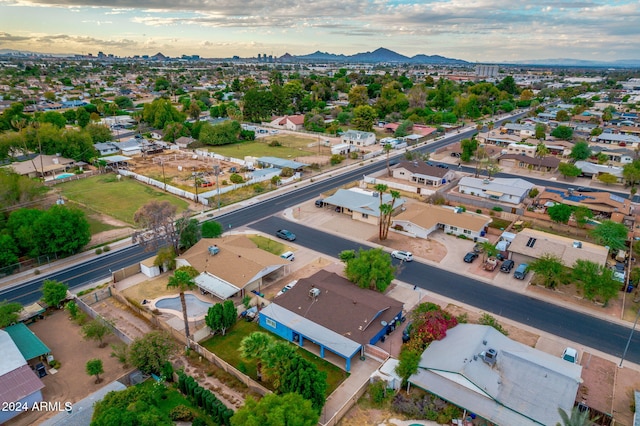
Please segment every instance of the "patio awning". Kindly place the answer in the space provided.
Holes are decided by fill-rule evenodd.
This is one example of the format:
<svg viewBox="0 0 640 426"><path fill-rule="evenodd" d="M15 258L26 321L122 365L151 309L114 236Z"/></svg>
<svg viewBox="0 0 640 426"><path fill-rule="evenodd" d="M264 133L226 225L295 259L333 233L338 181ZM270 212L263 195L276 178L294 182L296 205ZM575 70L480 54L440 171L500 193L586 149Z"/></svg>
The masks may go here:
<svg viewBox="0 0 640 426"><path fill-rule="evenodd" d="M489 195L499 197L503 196L503 193L501 192L494 191L490 190L486 190L485 193Z"/></svg>

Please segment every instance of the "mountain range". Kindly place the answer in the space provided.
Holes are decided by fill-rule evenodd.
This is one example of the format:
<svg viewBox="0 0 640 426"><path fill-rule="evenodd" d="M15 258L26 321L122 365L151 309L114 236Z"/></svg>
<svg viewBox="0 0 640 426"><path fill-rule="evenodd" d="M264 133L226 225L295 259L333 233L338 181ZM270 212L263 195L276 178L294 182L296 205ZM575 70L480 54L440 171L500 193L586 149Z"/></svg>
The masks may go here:
<svg viewBox="0 0 640 426"><path fill-rule="evenodd" d="M305 55L293 55L285 54L280 59L307 62L315 62L319 61L330 62L346 62L369 63L397 63L420 64L436 64L459 65L466 65L470 63L463 60L444 57L439 55L429 55L419 54L412 57L406 56L385 48L379 48L371 52L358 53L353 55L334 54L318 51Z"/></svg>

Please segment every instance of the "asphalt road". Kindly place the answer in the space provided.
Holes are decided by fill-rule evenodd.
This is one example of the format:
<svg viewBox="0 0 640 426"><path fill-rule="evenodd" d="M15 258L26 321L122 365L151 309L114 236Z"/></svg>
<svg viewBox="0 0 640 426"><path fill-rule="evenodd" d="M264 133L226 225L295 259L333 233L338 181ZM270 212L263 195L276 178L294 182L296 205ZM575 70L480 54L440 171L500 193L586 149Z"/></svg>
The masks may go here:
<svg viewBox="0 0 640 426"><path fill-rule="evenodd" d="M426 291L436 293L475 307L486 312L505 317L543 331L553 334L618 357L622 355L630 333L629 328L517 293L513 292L476 280L471 276L460 275L425 264L414 261L403 265L397 276L399 280L415 285ZM250 226L268 234L274 234L276 229L285 228L297 234L295 243L335 258L341 250L371 248L365 244L361 244L345 239L277 217L269 217ZM640 333L635 333L625 359L640 364Z"/></svg>

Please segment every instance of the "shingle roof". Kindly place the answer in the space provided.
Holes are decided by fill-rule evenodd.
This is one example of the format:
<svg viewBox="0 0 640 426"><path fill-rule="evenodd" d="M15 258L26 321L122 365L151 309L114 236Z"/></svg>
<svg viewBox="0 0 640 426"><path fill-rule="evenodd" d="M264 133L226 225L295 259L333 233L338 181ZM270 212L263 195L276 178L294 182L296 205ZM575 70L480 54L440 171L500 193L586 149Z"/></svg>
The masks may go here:
<svg viewBox="0 0 640 426"><path fill-rule="evenodd" d="M418 373L410 377L410 382L427 390L496 424L513 425L555 424L560 420L557 408L563 408L567 413L571 411L581 379L581 366L577 365L511 340L491 327L473 324L460 324L448 331L444 340L432 342L422 355L419 365ZM481 354L493 348L497 353L495 366L483 361Z"/></svg>
<svg viewBox="0 0 640 426"><path fill-rule="evenodd" d="M374 196L373 193L367 194L353 190L339 189L334 195L333 195L324 199L324 202L330 205L339 206L354 211L376 217L380 216L380 201L379 197ZM382 199L384 203L390 203L392 199L391 195L384 193ZM395 200L394 209L399 207L405 202L401 197Z"/></svg>
<svg viewBox="0 0 640 426"><path fill-rule="evenodd" d="M433 205L420 203L413 204L403 212L394 217L394 221L407 221L415 224L425 229L430 229L434 226L439 223L473 231L480 232L486 225L492 221L491 217L471 212L462 212L456 213L455 209L450 207Z"/></svg>
<svg viewBox="0 0 640 426"><path fill-rule="evenodd" d="M443 168L429 165L424 162L420 161L401 161L394 169L403 168L413 174L418 174L431 177L443 178L450 170Z"/></svg>
<svg viewBox="0 0 640 426"><path fill-rule="evenodd" d="M380 330L382 320L391 323L397 314L402 311L403 303L374 291L360 288L346 279L332 272L322 270L307 278L300 279L294 287L275 299L273 303L280 306L355 342L366 345ZM309 292L313 287L322 291L316 299L309 298Z"/></svg>
<svg viewBox="0 0 640 426"><path fill-rule="evenodd" d="M518 154L503 154L498 160L509 159L514 159L529 164L536 166L555 168L557 167L561 161L559 158L552 156L546 156L541 159L539 158L535 158L524 155Z"/></svg>
<svg viewBox="0 0 640 426"><path fill-rule="evenodd" d="M51 352L49 348L23 323L19 323L14 325L6 327L5 330L11 337L20 351L25 360L29 360Z"/></svg>

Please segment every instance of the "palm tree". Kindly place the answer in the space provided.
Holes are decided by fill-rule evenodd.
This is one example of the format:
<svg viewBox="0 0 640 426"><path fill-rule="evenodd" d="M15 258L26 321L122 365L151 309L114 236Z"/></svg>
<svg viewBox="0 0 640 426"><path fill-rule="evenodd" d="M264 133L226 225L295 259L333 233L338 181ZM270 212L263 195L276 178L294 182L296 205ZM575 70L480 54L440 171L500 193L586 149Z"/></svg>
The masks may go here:
<svg viewBox="0 0 640 426"><path fill-rule="evenodd" d="M391 176L390 166L389 162L389 158L390 152L392 148L391 144L385 144L383 147L384 150L386 154L386 164L388 175L389 176Z"/></svg>
<svg viewBox="0 0 640 426"><path fill-rule="evenodd" d="M185 328L185 332L187 344L187 347L190 347L189 342L189 328L187 310L186 302L184 292L195 288L196 284L193 279L193 274L181 268L175 271L173 276L170 277L166 288L173 288L178 289L180 297Z"/></svg>
<svg viewBox="0 0 640 426"><path fill-rule="evenodd" d="M262 377L262 359L268 347L273 344L273 338L262 332L254 332L242 339L239 349L241 357L246 360L250 360L257 359L256 366L258 378L260 381Z"/></svg>
<svg viewBox="0 0 640 426"><path fill-rule="evenodd" d="M562 408L558 408L558 411L561 417L562 423L557 423L556 426L590 426L599 418L589 419L589 410L581 411L578 406L574 406L569 416Z"/></svg>
<svg viewBox="0 0 640 426"><path fill-rule="evenodd" d="M383 228L383 240L388 238L388 231L392 221L392 214L394 210L396 200L400 197L400 192L392 190L390 192L392 199L390 204L384 204L389 207L385 209L385 222Z"/></svg>
<svg viewBox="0 0 640 426"><path fill-rule="evenodd" d="M382 240L384 221L383 213L384 208L383 199L383 194L388 190L388 186L384 184L375 184L374 189L378 192L379 202L379 207L380 213L378 218L379 234L379 238Z"/></svg>
<svg viewBox="0 0 640 426"><path fill-rule="evenodd" d="M497 255L498 253L496 246L489 241L485 241L480 244L480 247L482 251L483 255L483 262L485 262L487 257L493 257Z"/></svg>
<svg viewBox="0 0 640 426"><path fill-rule="evenodd" d="M539 160L539 169L541 168L541 164L543 159L549 152L549 150L543 142L541 142L536 146L536 150L535 155Z"/></svg>

